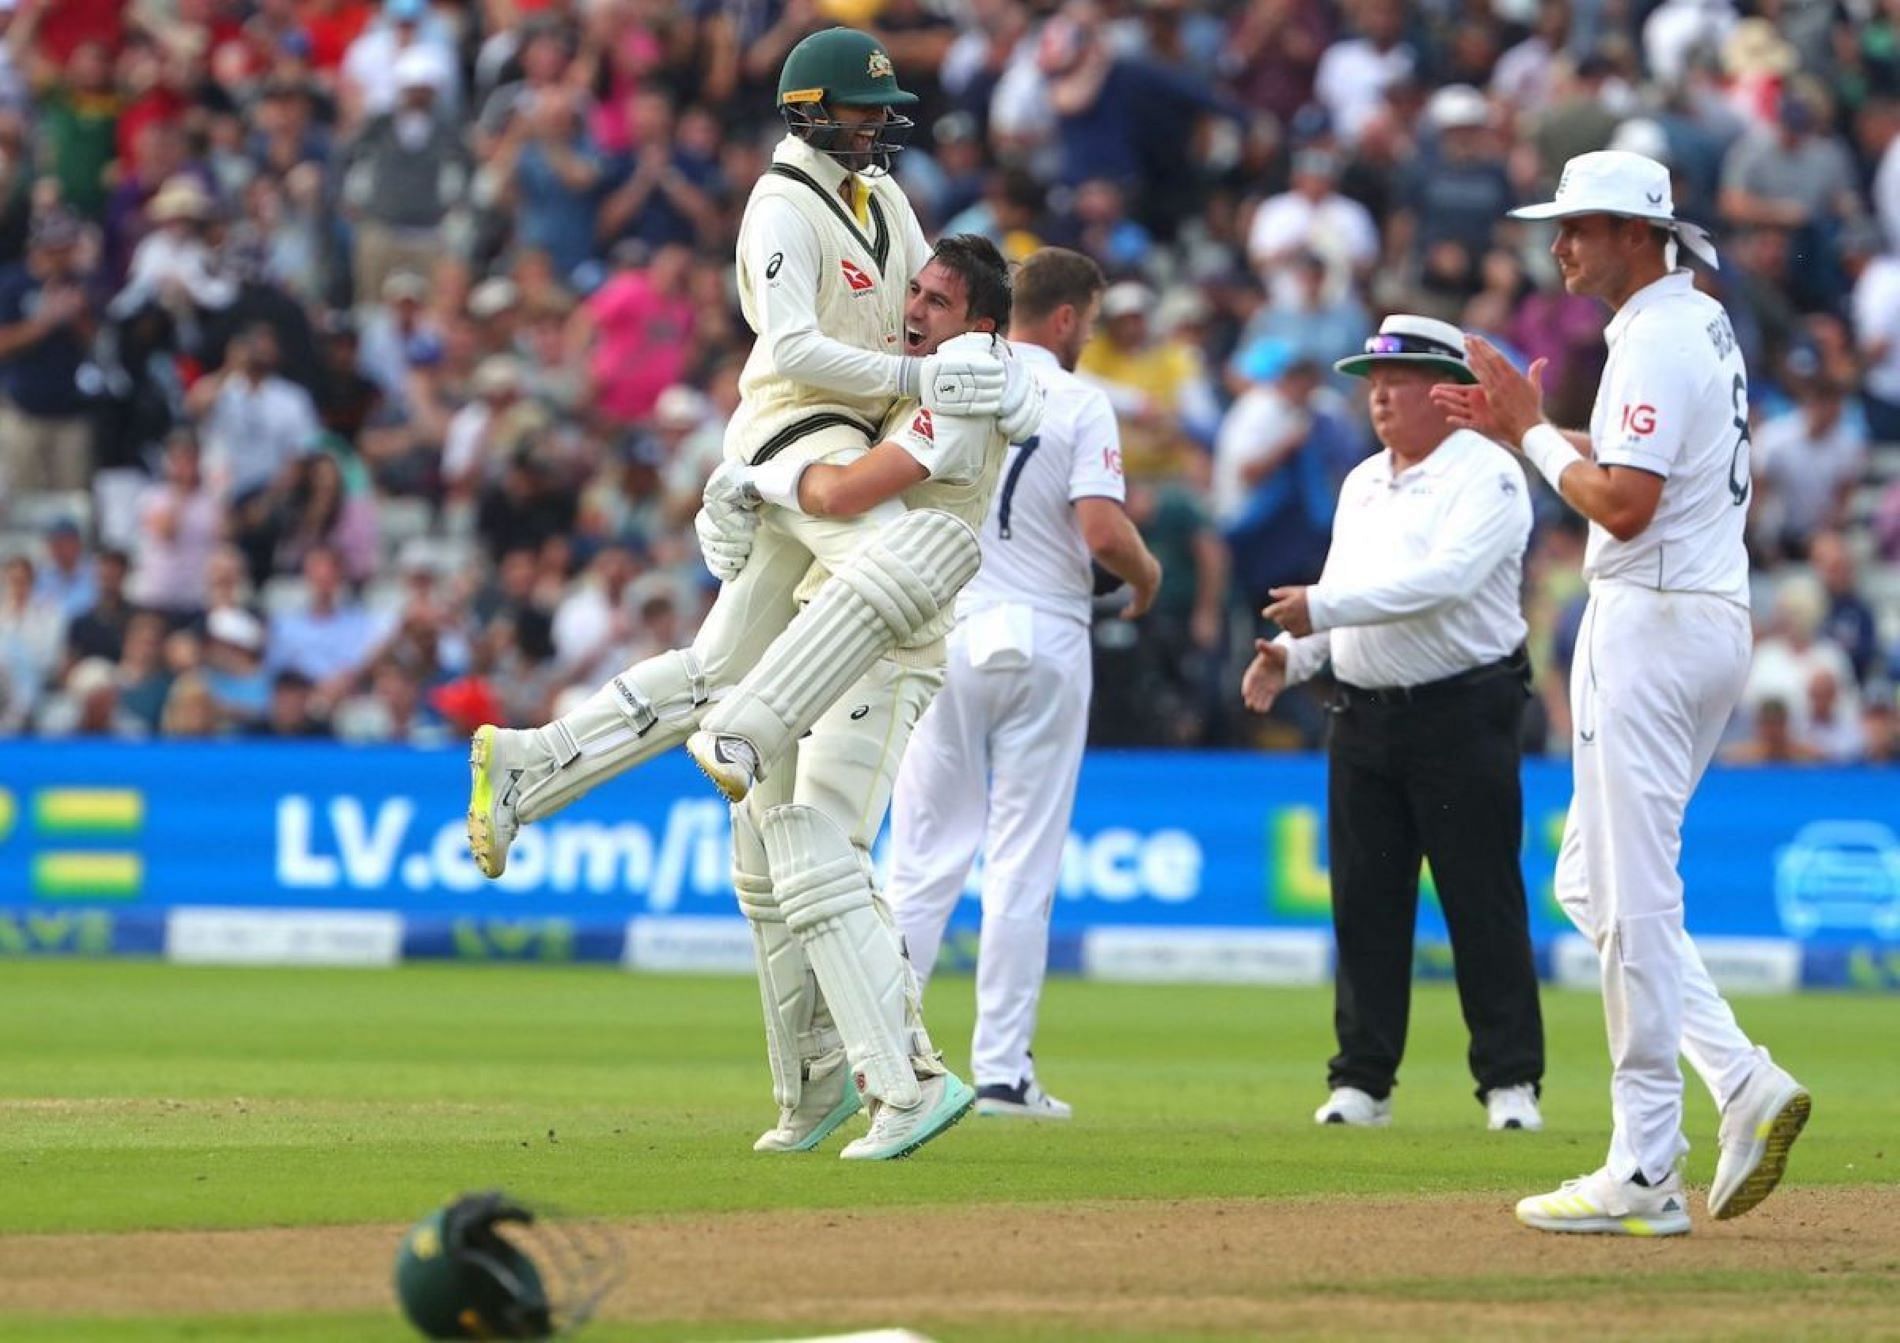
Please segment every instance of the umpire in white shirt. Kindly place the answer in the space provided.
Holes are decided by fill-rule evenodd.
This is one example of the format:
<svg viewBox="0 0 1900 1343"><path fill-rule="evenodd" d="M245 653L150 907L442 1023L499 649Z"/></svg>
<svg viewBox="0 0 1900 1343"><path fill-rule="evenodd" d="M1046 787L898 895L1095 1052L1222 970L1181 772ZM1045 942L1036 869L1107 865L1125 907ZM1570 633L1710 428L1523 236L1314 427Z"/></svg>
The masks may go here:
<svg viewBox="0 0 1900 1343"><path fill-rule="evenodd" d="M1429 861L1450 934L1464 1019L1471 1033L1469 1062L1492 1129L1540 1129L1537 1100L1544 1064L1543 1033L1519 854L1522 825L1519 731L1530 679L1519 590L1532 516L1523 470L1507 451L1474 431L1453 429L1429 395L1434 382L1474 383L1459 329L1422 316L1394 315L1337 371L1369 379L1372 424L1384 448L1354 468L1342 486L1330 551L1317 586L1275 589L1264 613L1286 632L1259 642L1242 684L1247 707L1265 713L1283 687L1309 679L1330 660L1337 685L1329 763L1329 841L1337 953L1335 1023L1339 1049L1329 1064L1330 1097L1315 1115L1317 1122L1380 1126L1391 1122L1391 1095L1406 1041L1421 860Z"/></svg>

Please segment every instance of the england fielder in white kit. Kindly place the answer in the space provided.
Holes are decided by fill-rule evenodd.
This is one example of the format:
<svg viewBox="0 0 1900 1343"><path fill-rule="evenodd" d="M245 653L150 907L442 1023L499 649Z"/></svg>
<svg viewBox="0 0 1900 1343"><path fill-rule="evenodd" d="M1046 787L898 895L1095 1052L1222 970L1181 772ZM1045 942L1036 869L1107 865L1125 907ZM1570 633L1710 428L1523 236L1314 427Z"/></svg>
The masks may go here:
<svg viewBox="0 0 1900 1343"><path fill-rule="evenodd" d="M1707 1205L1718 1220L1748 1212L1772 1192L1811 1107L1807 1092L1742 1033L1684 928L1684 887L1677 868L1683 815L1743 689L1752 652L1744 526L1750 492L1747 376L1728 316L1675 263L1678 246L1717 265L1707 232L1674 218L1669 174L1662 164L1633 153L1601 150L1568 161L1553 201L1513 212L1520 217L1558 221L1552 251L1569 292L1600 298L1615 311L1606 333L1609 354L1587 434L1561 432L1541 417L1541 362L1524 377L1485 341L1468 341L1480 388L1435 387L1434 396L1461 422L1515 446L1591 525L1584 569L1591 591L1572 670L1574 792L1557 867L1556 891L1570 918L1598 947L1611 1059L1613 1130L1607 1160L1597 1171L1516 1205L1519 1221L1545 1231L1648 1235L1684 1234L1692 1225L1679 1163L1685 1152L1679 1055L1686 1055L1721 1109L1718 1162Z"/></svg>
<svg viewBox="0 0 1900 1343"><path fill-rule="evenodd" d="M1160 568L1123 509L1124 485L1117 421L1107 396L1072 372L1092 328L1105 280L1092 259L1053 247L1028 257L1016 274L1010 344L1043 384L1046 409L1037 435L1013 447L981 534L982 566L958 598L944 686L922 719L900 766L893 806L893 863L887 895L920 983L927 982L945 928L980 849L984 856L972 1072L978 1113L1065 1120L1072 1111L1039 1085L1030 1055L1046 963L1050 919L1085 741L1091 693L1092 557L1134 589L1124 615L1145 613L1160 582Z"/></svg>

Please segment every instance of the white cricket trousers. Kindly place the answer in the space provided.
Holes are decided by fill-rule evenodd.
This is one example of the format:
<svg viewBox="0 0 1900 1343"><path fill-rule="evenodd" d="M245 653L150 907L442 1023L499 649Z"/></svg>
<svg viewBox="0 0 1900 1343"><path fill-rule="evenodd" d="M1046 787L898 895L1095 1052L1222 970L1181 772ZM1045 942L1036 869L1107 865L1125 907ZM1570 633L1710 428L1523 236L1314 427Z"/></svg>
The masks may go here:
<svg viewBox="0 0 1900 1343"><path fill-rule="evenodd" d="M950 634L945 685L921 721L900 766L893 806L893 858L887 896L920 981L928 982L945 928L980 849L984 853L977 983L978 1010L972 1045L972 1071L975 1085L1014 1085L1034 1075L1030 1056L1047 962L1050 917L1068 833L1086 734L1092 676L1089 627L1079 621L1017 606L1019 628L1031 631L1031 640L1005 638L1000 648L967 618Z"/></svg>
<svg viewBox="0 0 1900 1343"><path fill-rule="evenodd" d="M1752 648L1748 611L1713 594L1657 591L1609 582L1592 584L1571 671L1574 789L1556 872L1556 893L1571 920L1598 947L1612 1074L1613 1133L1607 1165L1617 1177L1662 1180L1689 1147L1682 1133L1682 1081L1678 1057L1685 1054L1723 1107L1761 1058L1715 987L1684 925L1683 884L1678 868L1684 811L1712 757L1746 680Z"/></svg>

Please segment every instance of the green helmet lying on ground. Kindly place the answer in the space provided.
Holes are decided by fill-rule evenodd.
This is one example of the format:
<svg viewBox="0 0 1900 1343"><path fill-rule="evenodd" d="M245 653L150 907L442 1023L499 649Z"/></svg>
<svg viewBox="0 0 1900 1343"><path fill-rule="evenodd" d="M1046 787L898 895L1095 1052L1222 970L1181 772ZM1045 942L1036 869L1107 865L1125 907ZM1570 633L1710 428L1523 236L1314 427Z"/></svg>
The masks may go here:
<svg viewBox="0 0 1900 1343"><path fill-rule="evenodd" d="M788 55L780 74L777 102L790 131L852 172L889 171L895 155L903 149L915 123L891 110L882 123L875 123L875 135L868 147L849 147L850 138L860 130L835 119L837 108L890 108L917 103L917 96L898 87L889 53L872 35L838 26L815 33L801 40Z"/></svg>
<svg viewBox="0 0 1900 1343"><path fill-rule="evenodd" d="M534 1212L498 1191L463 1196L423 1218L405 1234L395 1263L395 1289L405 1316L416 1329L430 1339L545 1339L580 1327L618 1276L618 1263L608 1242L588 1243L573 1235L539 1246L551 1261L552 1284L524 1247L500 1232L508 1224L520 1231L541 1225Z"/></svg>

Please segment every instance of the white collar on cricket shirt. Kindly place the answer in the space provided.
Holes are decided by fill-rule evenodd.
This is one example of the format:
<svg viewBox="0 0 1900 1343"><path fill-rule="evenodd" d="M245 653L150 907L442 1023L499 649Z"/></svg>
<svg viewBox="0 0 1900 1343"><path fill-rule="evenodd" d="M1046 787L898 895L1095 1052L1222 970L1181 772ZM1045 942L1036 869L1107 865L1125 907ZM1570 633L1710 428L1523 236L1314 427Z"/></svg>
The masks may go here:
<svg viewBox="0 0 1900 1343"><path fill-rule="evenodd" d="M1679 267L1632 294L1612 317L1605 330L1606 345L1614 346L1637 313L1645 308L1663 300L1693 291L1695 278L1688 269Z"/></svg>
<svg viewBox="0 0 1900 1343"><path fill-rule="evenodd" d="M1055 353L1040 345L1025 341L1010 341L1010 347L1026 365L1060 369L1061 365Z"/></svg>
<svg viewBox="0 0 1900 1343"><path fill-rule="evenodd" d="M1449 475L1457 466L1457 458L1463 455L1463 438L1470 431L1453 430L1426 458L1414 465L1398 471L1394 470L1395 457L1390 449L1382 447L1372 460L1376 463L1370 473L1373 482L1391 488L1403 484Z"/></svg>

